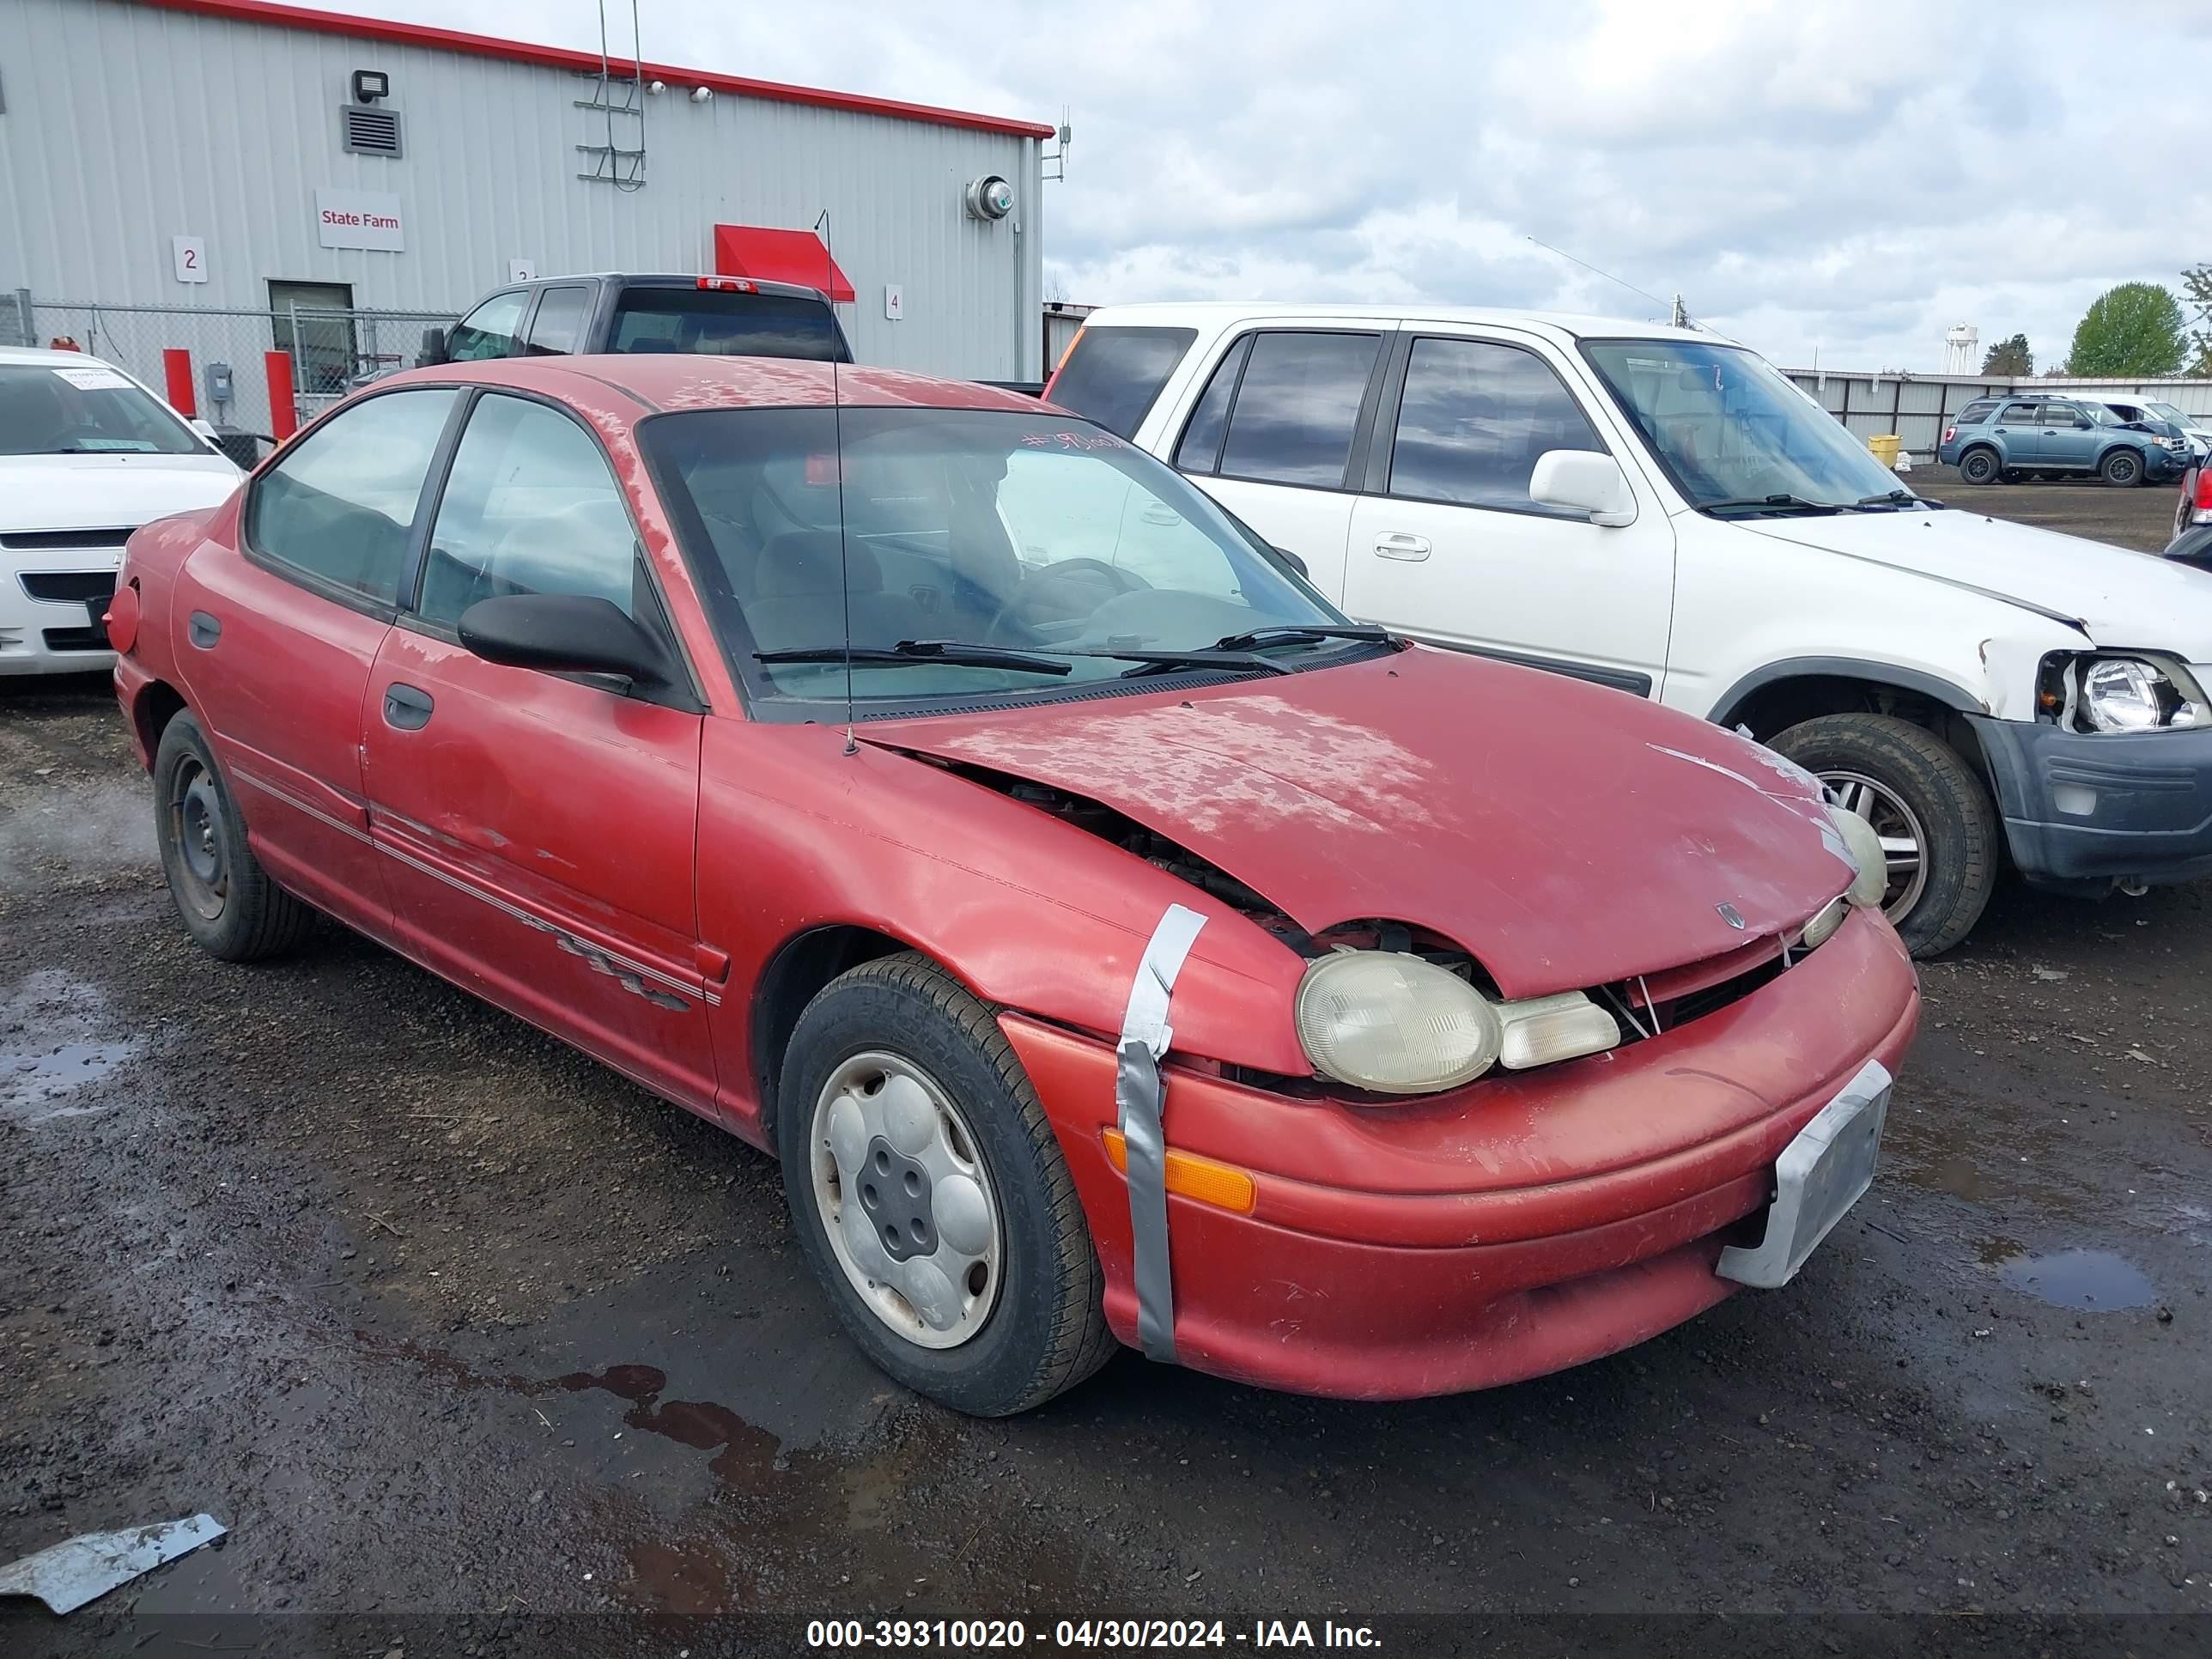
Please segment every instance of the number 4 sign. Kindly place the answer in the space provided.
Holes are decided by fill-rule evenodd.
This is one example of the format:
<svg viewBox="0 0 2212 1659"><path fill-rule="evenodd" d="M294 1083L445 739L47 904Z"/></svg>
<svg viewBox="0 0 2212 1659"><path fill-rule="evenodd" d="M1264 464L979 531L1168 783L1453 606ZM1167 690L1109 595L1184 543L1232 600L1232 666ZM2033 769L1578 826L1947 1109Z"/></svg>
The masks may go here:
<svg viewBox="0 0 2212 1659"><path fill-rule="evenodd" d="M175 279L183 283L203 283L208 281L206 246L204 238L191 235L176 235L172 238L173 256Z"/></svg>

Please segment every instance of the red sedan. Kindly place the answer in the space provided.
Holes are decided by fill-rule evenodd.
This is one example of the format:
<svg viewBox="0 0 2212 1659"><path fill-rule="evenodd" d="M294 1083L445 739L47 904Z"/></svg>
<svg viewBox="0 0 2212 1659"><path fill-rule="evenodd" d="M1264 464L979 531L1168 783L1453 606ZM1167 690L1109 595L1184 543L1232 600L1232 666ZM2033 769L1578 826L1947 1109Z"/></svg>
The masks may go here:
<svg viewBox="0 0 2212 1659"><path fill-rule="evenodd" d="M965 1412L1019 1412L1080 1381L1120 1342L1208 1371L1278 1388L1380 1399L1487 1387L1593 1358L1652 1336L1747 1285L1784 1284L1872 1179L1890 1078L1918 1017L1914 973L1882 914L1880 843L1792 765L1725 732L1616 693L1352 625L1276 554L1170 470L1074 416L979 386L813 362L634 356L456 364L394 376L338 407L269 459L228 505L153 525L131 539L110 620L120 700L155 782L160 848L183 925L226 961L276 954L328 914L779 1157L798 1237L848 1333L894 1377Z"/></svg>

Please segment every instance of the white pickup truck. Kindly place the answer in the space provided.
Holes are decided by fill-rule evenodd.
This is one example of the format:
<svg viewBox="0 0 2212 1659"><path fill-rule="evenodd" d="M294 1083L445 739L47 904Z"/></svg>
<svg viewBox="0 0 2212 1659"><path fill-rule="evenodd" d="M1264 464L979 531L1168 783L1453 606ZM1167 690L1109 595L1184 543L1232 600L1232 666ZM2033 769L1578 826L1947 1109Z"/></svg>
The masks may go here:
<svg viewBox="0 0 2212 1659"><path fill-rule="evenodd" d="M2212 872L2212 576L2178 563L1925 502L1757 353L1705 333L1581 318L1468 309L1180 304L1109 307L1091 315L1046 393L1173 464L1306 569L1315 587L1348 612L1432 643L1579 677L1740 727L1808 768L1876 826L1889 857L1888 912L1916 953L1944 951L1972 928L2005 861L2035 884L2093 896Z"/></svg>

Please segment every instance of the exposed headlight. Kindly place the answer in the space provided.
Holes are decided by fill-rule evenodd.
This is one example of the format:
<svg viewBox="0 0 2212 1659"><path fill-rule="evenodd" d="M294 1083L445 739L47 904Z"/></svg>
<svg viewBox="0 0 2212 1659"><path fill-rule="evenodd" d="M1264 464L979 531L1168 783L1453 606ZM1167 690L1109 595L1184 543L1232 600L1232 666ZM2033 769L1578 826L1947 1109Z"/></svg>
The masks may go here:
<svg viewBox="0 0 2212 1659"><path fill-rule="evenodd" d="M2082 707L2091 724L2102 732L2132 732L2151 730L2161 724L2159 688L2164 678L2147 664L2129 659L2111 659L2093 663L2084 673L2081 682Z"/></svg>
<svg viewBox="0 0 2212 1659"><path fill-rule="evenodd" d="M1442 1091L1470 1080L1498 1064L1516 1071L1596 1053L1619 1045L1621 1030L1613 1016L1579 991L1496 1004L1454 974L1419 957L1400 952L1351 951L1323 957L1309 967L1297 994L1294 1016L1303 1046L1319 1073L1355 1087L1382 1093L1409 1094Z"/></svg>
<svg viewBox="0 0 2212 1659"><path fill-rule="evenodd" d="M1318 1072L1355 1087L1386 1093L1419 1093L1450 1088L1480 1075L1497 1062L1504 1027L1493 1006L1465 981L1423 958L1400 951L1337 952L1316 962L1306 970L1295 998L1294 1012L1301 1042Z"/></svg>
<svg viewBox="0 0 2212 1659"><path fill-rule="evenodd" d="M1830 803L1826 809L1843 841L1855 872L1844 896L1851 903L1865 908L1880 908L1889 884L1886 856L1876 832L1867 820L1856 813Z"/></svg>
<svg viewBox="0 0 2212 1659"><path fill-rule="evenodd" d="M2154 653L2148 656L2063 655L2046 658L2039 683L2038 704L2041 715L2069 730L2097 733L2134 733L2203 726L2206 721L2204 696L2186 666Z"/></svg>

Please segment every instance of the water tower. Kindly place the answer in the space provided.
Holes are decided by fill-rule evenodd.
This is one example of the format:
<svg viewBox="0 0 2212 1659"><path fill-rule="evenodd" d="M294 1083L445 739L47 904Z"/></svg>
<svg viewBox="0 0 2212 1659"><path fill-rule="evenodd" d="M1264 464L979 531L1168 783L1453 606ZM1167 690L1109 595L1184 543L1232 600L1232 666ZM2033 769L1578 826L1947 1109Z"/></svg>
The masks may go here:
<svg viewBox="0 0 2212 1659"><path fill-rule="evenodd" d="M1960 323L1949 327L1946 335L1946 353L1942 373L1947 375L1971 375L1979 372L1980 362L1978 353L1978 329L1971 324Z"/></svg>

